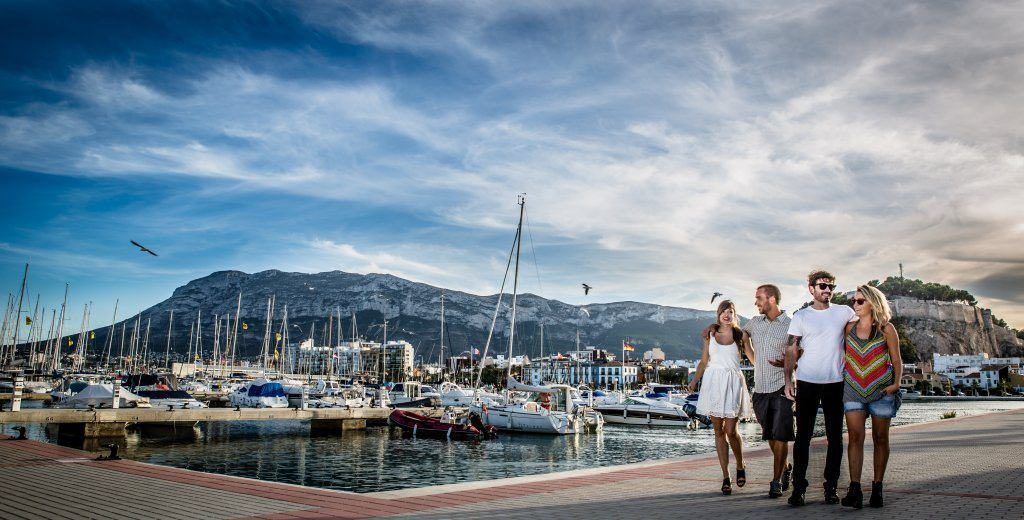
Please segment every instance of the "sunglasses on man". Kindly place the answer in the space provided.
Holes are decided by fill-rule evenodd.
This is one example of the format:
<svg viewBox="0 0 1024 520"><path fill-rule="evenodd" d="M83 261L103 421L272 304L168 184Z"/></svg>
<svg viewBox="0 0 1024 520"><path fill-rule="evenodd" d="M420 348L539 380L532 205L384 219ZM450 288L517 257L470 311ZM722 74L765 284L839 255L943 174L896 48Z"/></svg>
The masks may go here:
<svg viewBox="0 0 1024 520"><path fill-rule="evenodd" d="M816 284L816 285L818 289L823 291L826 290L834 291L835 287L836 289L836 284L822 283L821 283Z"/></svg>

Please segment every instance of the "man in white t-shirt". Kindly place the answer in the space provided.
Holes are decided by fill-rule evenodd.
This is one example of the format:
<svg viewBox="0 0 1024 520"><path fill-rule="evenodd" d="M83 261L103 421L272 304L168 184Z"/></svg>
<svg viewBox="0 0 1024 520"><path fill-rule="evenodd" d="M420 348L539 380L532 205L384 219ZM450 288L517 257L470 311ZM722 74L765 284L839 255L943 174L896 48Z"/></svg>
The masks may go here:
<svg viewBox="0 0 1024 520"><path fill-rule="evenodd" d="M785 370L785 393L787 398L796 400L796 437L793 453L793 493L788 502L795 507L805 505L805 493L808 483L806 476L810 445L819 406L823 409L828 446L824 474L825 503L839 504L837 489L843 450L842 431L844 413L843 401L844 337L846 323L856 320L854 310L844 305L831 306L830 302L835 286L835 277L827 271L815 271L808 276L808 288L813 298L812 305L795 313L790 324ZM792 380L796 365L796 382Z"/></svg>

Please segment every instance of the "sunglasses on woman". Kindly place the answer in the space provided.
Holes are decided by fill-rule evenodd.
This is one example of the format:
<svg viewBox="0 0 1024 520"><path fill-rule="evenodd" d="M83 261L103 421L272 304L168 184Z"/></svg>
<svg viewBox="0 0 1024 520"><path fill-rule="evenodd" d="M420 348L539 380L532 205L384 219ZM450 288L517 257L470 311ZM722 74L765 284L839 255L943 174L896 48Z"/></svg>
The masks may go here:
<svg viewBox="0 0 1024 520"><path fill-rule="evenodd" d="M866 302L867 304L867 300L862 298L857 298L852 300L853 304L856 305L860 306L865 304Z"/></svg>
<svg viewBox="0 0 1024 520"><path fill-rule="evenodd" d="M828 290L832 291L836 288L836 284L820 283L816 284L816 285L818 289L824 291L824 290Z"/></svg>

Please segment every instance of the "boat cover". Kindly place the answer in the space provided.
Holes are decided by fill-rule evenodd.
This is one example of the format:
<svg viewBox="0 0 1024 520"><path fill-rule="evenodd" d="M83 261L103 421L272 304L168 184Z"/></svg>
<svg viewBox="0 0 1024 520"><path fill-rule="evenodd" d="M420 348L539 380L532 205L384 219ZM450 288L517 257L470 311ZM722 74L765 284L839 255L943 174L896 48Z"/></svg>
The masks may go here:
<svg viewBox="0 0 1024 520"><path fill-rule="evenodd" d="M268 382L262 385L252 384L248 389L247 395L251 397L287 397L282 385L276 382Z"/></svg>

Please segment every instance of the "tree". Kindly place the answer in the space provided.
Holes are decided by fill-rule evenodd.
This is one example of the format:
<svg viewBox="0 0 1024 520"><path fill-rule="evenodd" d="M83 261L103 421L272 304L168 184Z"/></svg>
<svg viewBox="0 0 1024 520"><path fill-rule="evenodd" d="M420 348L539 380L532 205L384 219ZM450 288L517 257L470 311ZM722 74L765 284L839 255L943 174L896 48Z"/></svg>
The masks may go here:
<svg viewBox="0 0 1024 520"><path fill-rule="evenodd" d="M891 320L899 336L900 346L900 352L903 361L907 363L915 363L920 361L920 357L915 346L911 340L904 327L904 322L900 317L895 317Z"/></svg>
<svg viewBox="0 0 1024 520"><path fill-rule="evenodd" d="M481 376L481 384L486 385L492 385L496 387L504 387L505 383L505 369L499 368L495 365L488 365L483 368Z"/></svg>
<svg viewBox="0 0 1024 520"><path fill-rule="evenodd" d="M880 282L873 280L867 284L876 287L889 296L904 296L922 299L964 303L973 306L977 305L977 300L969 291L955 289L947 285L936 283L890 276L884 281Z"/></svg>
<svg viewBox="0 0 1024 520"><path fill-rule="evenodd" d="M685 367L680 368L674 368L664 369L660 371L659 376L661 382L666 384L679 385L684 385L688 383L689 375L689 370Z"/></svg>

